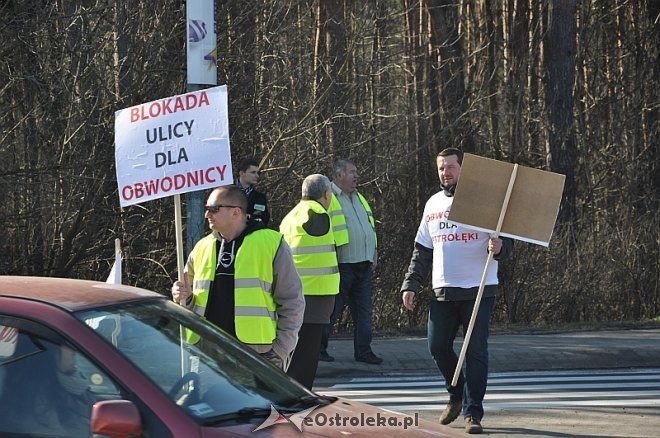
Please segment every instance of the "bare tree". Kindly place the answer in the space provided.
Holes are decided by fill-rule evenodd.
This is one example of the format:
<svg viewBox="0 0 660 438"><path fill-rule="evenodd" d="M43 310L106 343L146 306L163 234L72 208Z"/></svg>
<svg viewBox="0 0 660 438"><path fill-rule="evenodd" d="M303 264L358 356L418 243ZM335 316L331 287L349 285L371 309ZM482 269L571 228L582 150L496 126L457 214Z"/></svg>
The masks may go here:
<svg viewBox="0 0 660 438"><path fill-rule="evenodd" d="M546 19L547 25L543 48L546 77L545 99L549 117L548 138L548 160L552 170L566 175L566 179L562 206L558 220L563 223L572 222L576 217L576 192L575 167L577 155L573 118L574 101L573 94L575 79L576 34L576 0L550 0L548 4Z"/></svg>
<svg viewBox="0 0 660 438"><path fill-rule="evenodd" d="M228 85L232 152L235 159L253 155L262 161L262 186L272 204L274 226L298 200L301 179L309 173L328 173L336 157L351 157L361 165L361 190L374 205L379 237L379 267L375 276L376 329L417 329L425 324L424 307L402 315L398 290L425 200L439 189L433 158L439 149L452 145L485 156L562 173L568 178L560 219L549 249L519 243L514 258L503 265L496 321L507 325L653 318L660 311L659 266L658 91L658 4L647 0L456 1L424 0L346 2L341 0L218 1L218 83ZM185 91L185 15L181 1L44 1L0 2L0 106L0 192L3 198L0 273L45 275L105 279L111 264L115 238L121 238L125 253L125 281L167 293L176 270L172 201L164 199L122 209L118 204L114 159L114 114L116 110Z"/></svg>

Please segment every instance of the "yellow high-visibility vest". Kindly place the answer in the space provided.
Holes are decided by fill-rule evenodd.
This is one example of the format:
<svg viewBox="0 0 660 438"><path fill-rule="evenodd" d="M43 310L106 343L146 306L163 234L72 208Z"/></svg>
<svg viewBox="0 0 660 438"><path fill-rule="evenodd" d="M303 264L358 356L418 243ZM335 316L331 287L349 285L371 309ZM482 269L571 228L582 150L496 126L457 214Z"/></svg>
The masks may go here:
<svg viewBox="0 0 660 438"><path fill-rule="evenodd" d="M279 229L292 251L294 263L302 281L304 295L338 295L340 280L335 247L335 238L331 227L324 236L311 236L304 230L303 226L309 219L309 210L321 215L327 215L326 211L321 204L312 200L303 200L292 209L282 221Z"/></svg>
<svg viewBox="0 0 660 438"><path fill-rule="evenodd" d="M349 235L345 217L343 213L341 205L337 197L333 193L331 200L331 202L327 210L328 215L329 215L336 246L341 246L347 244L349 241Z"/></svg>
<svg viewBox="0 0 660 438"><path fill-rule="evenodd" d="M330 205L327 210L331 220L331 225L335 238L336 247L349 243L349 235L345 217L342 210L341 204L335 194L333 193ZM375 228L375 221L372 210L366 199L363 195L357 192L358 197L366 212L370 223L372 227L377 245L377 236Z"/></svg>
<svg viewBox="0 0 660 438"><path fill-rule="evenodd" d="M236 254L234 278L234 319L236 336L242 342L248 344L270 344L276 338L277 326L276 304L273 298L273 263L282 239L281 234L269 229L262 229L249 234L244 239ZM215 247L217 240L211 233L199 241L192 251L194 274L193 285L194 305L193 309L199 316L204 316L208 302L210 288L215 276L217 256ZM197 341L189 337L189 342Z"/></svg>
<svg viewBox="0 0 660 438"><path fill-rule="evenodd" d="M358 197L366 212L370 223L374 232L374 233L376 244L377 247L377 237L375 229L375 221L372 210L371 210L370 206L367 201L361 193L357 192Z"/></svg>

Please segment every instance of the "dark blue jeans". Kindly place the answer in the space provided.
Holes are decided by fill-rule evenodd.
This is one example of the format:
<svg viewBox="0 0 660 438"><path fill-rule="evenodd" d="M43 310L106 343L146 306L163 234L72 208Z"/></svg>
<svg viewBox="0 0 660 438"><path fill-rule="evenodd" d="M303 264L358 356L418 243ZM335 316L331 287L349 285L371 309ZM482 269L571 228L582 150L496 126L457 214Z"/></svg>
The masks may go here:
<svg viewBox="0 0 660 438"><path fill-rule="evenodd" d="M453 347L454 341L460 325L463 327L463 334L467 331L475 300L455 301L441 301L433 300L430 305L428 324L428 338L429 350L445 380L446 387L450 395L450 400L456 401L463 399L463 416L469 416L481 420L484 414L483 403L487 385L488 367L488 347L489 323L495 302L495 297L482 298L466 353L464 364L464 368L461 372L455 388L451 386L456 366L458 362L458 356Z"/></svg>
<svg viewBox="0 0 660 438"><path fill-rule="evenodd" d="M330 319L330 323L324 327L321 344L321 351L326 351L332 328L343 312L344 306L348 305L350 310L354 329L354 357L357 358L371 352L372 330L372 265L369 261L360 263L339 263L340 281L340 291L335 300L335 307Z"/></svg>

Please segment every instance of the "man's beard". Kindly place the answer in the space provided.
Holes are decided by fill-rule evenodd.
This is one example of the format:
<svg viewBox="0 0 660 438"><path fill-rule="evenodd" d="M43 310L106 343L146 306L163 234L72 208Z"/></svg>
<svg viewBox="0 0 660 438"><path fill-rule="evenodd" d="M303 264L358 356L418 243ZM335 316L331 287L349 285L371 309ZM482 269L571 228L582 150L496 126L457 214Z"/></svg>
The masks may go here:
<svg viewBox="0 0 660 438"><path fill-rule="evenodd" d="M458 184L450 184L446 185L441 183L441 187L446 194L453 196L455 192L456 186Z"/></svg>

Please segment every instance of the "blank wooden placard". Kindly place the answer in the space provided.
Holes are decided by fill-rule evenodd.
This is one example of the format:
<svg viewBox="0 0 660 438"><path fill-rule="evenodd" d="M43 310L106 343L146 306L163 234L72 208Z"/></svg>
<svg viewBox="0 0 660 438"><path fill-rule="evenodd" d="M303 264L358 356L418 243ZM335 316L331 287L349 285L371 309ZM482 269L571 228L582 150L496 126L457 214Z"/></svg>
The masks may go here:
<svg viewBox="0 0 660 438"><path fill-rule="evenodd" d="M565 180L564 175L519 165L502 226L500 231L502 235L548 247L559 209ZM495 232L514 164L499 161L470 154L465 154L461 168L461 172L448 220L482 231Z"/></svg>

